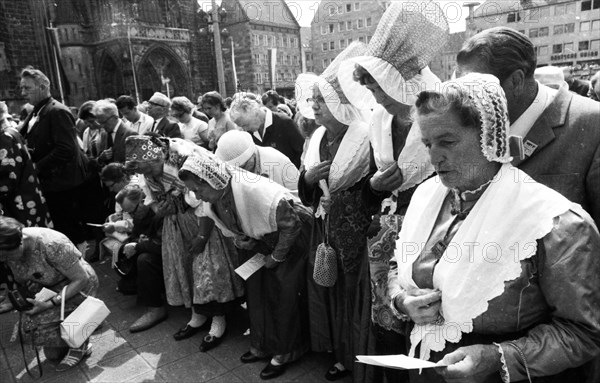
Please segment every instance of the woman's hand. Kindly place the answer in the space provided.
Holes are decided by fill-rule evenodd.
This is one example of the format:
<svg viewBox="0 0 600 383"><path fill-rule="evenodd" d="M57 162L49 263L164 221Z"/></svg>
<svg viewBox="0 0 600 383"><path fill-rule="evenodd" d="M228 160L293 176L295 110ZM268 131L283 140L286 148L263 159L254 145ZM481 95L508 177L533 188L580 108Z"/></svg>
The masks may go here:
<svg viewBox="0 0 600 383"><path fill-rule="evenodd" d="M306 171L304 175L304 181L310 185L315 185L319 180L328 178L331 166L331 161L324 161Z"/></svg>
<svg viewBox="0 0 600 383"><path fill-rule="evenodd" d="M130 258L135 255L136 251L136 247L137 243L135 242L130 242L132 243L128 243L123 246L123 251L124 255L128 258Z"/></svg>
<svg viewBox="0 0 600 383"><path fill-rule="evenodd" d="M26 298L29 303L33 304L33 308L29 310L24 312L24 314L30 315L34 315L47 310L53 307L52 303L49 300L48 302L38 301L32 298Z"/></svg>
<svg viewBox="0 0 600 383"><path fill-rule="evenodd" d="M441 292L437 290L427 289L420 289L416 290L410 291L403 295L397 296L394 305L405 313L417 324L426 324L435 322L440 319Z"/></svg>
<svg viewBox="0 0 600 383"><path fill-rule="evenodd" d="M438 363L448 365L445 367L440 367L435 369L437 373L443 376L446 382L463 382L480 381L485 377L498 371L502 368L499 351L497 345L484 345L478 344L459 348L453 352L448 354Z"/></svg>
<svg viewBox="0 0 600 383"><path fill-rule="evenodd" d="M273 269L278 266L278 265L280 262L275 261L272 256L266 256L265 261L265 263L264 267L268 269Z"/></svg>
<svg viewBox="0 0 600 383"><path fill-rule="evenodd" d="M166 199L156 204L155 216L161 218L166 217L166 216L175 214L176 212L175 204L169 199Z"/></svg>
<svg viewBox="0 0 600 383"><path fill-rule="evenodd" d="M104 223L102 229L105 233L109 234L113 233L115 230L115 225L112 223Z"/></svg>
<svg viewBox="0 0 600 383"><path fill-rule="evenodd" d="M370 181L370 185L373 190L380 192L388 191L393 191L399 188L402 184L404 180L402 173L396 162L386 169L377 171L373 176Z"/></svg>
<svg viewBox="0 0 600 383"><path fill-rule="evenodd" d="M245 250L252 250L256 247L257 243L258 242L254 239L250 237L245 237L247 238L238 238L234 239L234 244L237 248Z"/></svg>

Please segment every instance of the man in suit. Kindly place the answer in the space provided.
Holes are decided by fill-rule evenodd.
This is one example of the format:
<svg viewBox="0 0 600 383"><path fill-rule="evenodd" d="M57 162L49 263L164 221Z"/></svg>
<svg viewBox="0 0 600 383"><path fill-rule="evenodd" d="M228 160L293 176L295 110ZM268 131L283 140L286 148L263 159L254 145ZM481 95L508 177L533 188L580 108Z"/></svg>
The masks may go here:
<svg viewBox="0 0 600 383"><path fill-rule="evenodd" d="M167 116L168 116L171 105L171 101L168 97L161 93L155 92L148 102L149 106L148 107L147 113L155 120L150 132L159 134L161 136L173 138L183 138L178 124L169 120Z"/></svg>
<svg viewBox="0 0 600 383"><path fill-rule="evenodd" d="M566 84L557 89L552 89L535 81L536 56L534 46L528 37L511 28L497 27L480 32L465 43L457 57L458 75L475 72L492 74L498 78L507 96L511 135L523 137L524 154L522 158L514 157L513 164L530 175L533 179L554 189L572 201L581 204L590 214L596 223L600 225L600 124L600 107L598 103L570 92ZM566 371L552 381L558 382L575 381L600 382L598 374L600 364L597 356L593 361L579 369ZM506 359L524 363L515 349L504 349ZM511 378L518 378L511 373Z"/></svg>
<svg viewBox="0 0 600 383"><path fill-rule="evenodd" d="M86 171L85 156L78 146L74 117L67 107L51 97L49 80L41 71L34 69L26 69L21 72L20 86L23 95L30 104L34 105L33 111L26 118L21 128L21 134L26 140L32 159L36 166L42 191L45 197L55 229L63 233L75 244L82 248L85 241L84 229L80 221L80 213L81 208L79 204L82 186L86 177Z"/></svg>
<svg viewBox="0 0 600 383"><path fill-rule="evenodd" d="M587 97L590 89L590 85L588 81L585 81L574 77L573 72L573 67L568 66L562 68L564 77L570 91L580 95L584 97Z"/></svg>
<svg viewBox="0 0 600 383"><path fill-rule="evenodd" d="M100 100L95 103L92 113L96 116L95 122L103 128L107 133L107 148L99 155L98 160L101 164L107 164L110 162L116 162L125 163L125 139L130 136L138 134L135 131L127 127L119 117L117 106L112 102L105 100Z"/></svg>
<svg viewBox="0 0 600 383"><path fill-rule="evenodd" d="M230 112L230 116L233 122L252 135L256 145L263 146L270 146L278 150L289 158L296 167L300 167L301 160L300 160L303 149L304 139L294 121L287 117L281 114L275 113L265 107L254 97L248 97L240 93L234 95L234 100L231 106Z"/></svg>

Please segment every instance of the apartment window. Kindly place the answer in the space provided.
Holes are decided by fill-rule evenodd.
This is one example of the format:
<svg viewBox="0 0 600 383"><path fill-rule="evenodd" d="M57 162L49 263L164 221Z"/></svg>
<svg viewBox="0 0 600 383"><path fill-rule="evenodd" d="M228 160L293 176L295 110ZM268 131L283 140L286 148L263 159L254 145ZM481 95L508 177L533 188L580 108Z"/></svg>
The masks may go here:
<svg viewBox="0 0 600 383"><path fill-rule="evenodd" d="M322 66L324 70L327 66L327 59L323 59L322 62Z"/></svg>
<svg viewBox="0 0 600 383"><path fill-rule="evenodd" d="M565 13L568 14L575 14L576 12L576 3L574 2L564 5L566 6Z"/></svg>
<svg viewBox="0 0 600 383"><path fill-rule="evenodd" d="M554 44L553 47L553 54L559 54L563 52L563 45L561 44Z"/></svg>
<svg viewBox="0 0 600 383"><path fill-rule="evenodd" d="M580 31L582 32L586 31L590 31L590 23L589 21L585 21L580 23Z"/></svg>
<svg viewBox="0 0 600 383"><path fill-rule="evenodd" d="M259 59L258 54L253 54L253 60L254 64L258 64L260 63Z"/></svg>
<svg viewBox="0 0 600 383"><path fill-rule="evenodd" d="M346 4L346 12L351 12L352 10L352 4L350 3L351 4Z"/></svg>
<svg viewBox="0 0 600 383"><path fill-rule="evenodd" d="M529 37L532 38L538 37L538 33L539 29L537 28L533 28L529 30Z"/></svg>
<svg viewBox="0 0 600 383"><path fill-rule="evenodd" d="M592 1L590 0L586 1L582 1L581 6L581 11L588 11L592 9Z"/></svg>
<svg viewBox="0 0 600 383"><path fill-rule="evenodd" d="M354 5L354 9L355 11L359 11L360 9L360 2L355 2Z"/></svg>
<svg viewBox="0 0 600 383"><path fill-rule="evenodd" d="M329 47L328 43L323 43L322 46L322 51L328 51L328 45Z"/></svg>
<svg viewBox="0 0 600 383"><path fill-rule="evenodd" d="M596 20L592 21L592 29L593 31L600 30L600 20Z"/></svg>
<svg viewBox="0 0 600 383"><path fill-rule="evenodd" d="M347 40L347 45L350 46L348 45L352 44L353 40L354 39L350 38Z"/></svg>
<svg viewBox="0 0 600 383"><path fill-rule="evenodd" d="M370 42L372 38L372 36L367 36L366 41L366 43L370 43Z"/></svg>
<svg viewBox="0 0 600 383"><path fill-rule="evenodd" d="M337 8L335 7L329 7L329 15L334 15L336 14Z"/></svg>
<svg viewBox="0 0 600 383"><path fill-rule="evenodd" d="M590 47L590 42L588 41L580 41L578 45L578 50L581 51L588 51Z"/></svg>
<svg viewBox="0 0 600 383"><path fill-rule="evenodd" d="M338 7L338 14L342 14L343 12L343 7L344 6L340 5Z"/></svg>
<svg viewBox="0 0 600 383"><path fill-rule="evenodd" d="M367 27L371 27L372 25L372 18L370 17L369 16L366 20L366 25Z"/></svg>
<svg viewBox="0 0 600 383"><path fill-rule="evenodd" d="M325 25L321 25L321 33L322 35L327 34L327 26Z"/></svg>
<svg viewBox="0 0 600 383"><path fill-rule="evenodd" d="M262 83L261 78L261 74L259 73L255 73L254 75L255 83L259 84Z"/></svg>
<svg viewBox="0 0 600 383"><path fill-rule="evenodd" d="M555 10L554 15L556 16L560 16L565 14L565 8L564 4L560 4L562 5L557 5L555 6Z"/></svg>
<svg viewBox="0 0 600 383"><path fill-rule="evenodd" d="M562 25L555 25L554 27L553 34L555 35L559 35L564 33L564 26Z"/></svg>
<svg viewBox="0 0 600 383"><path fill-rule="evenodd" d="M567 23L569 24L565 24L564 29L565 29L565 33L573 33L575 30L575 24L573 23Z"/></svg>
<svg viewBox="0 0 600 383"><path fill-rule="evenodd" d="M574 46L572 42L568 43L565 43L563 49L565 53L572 53L574 52L573 47L574 49Z"/></svg>
<svg viewBox="0 0 600 383"><path fill-rule="evenodd" d="M346 41L347 40L343 39L339 41L339 45L340 49L345 49L347 47L346 42Z"/></svg>
<svg viewBox="0 0 600 383"><path fill-rule="evenodd" d="M590 49L594 51L599 50L600 50L600 39L598 40L592 40L590 43Z"/></svg>
<svg viewBox="0 0 600 383"><path fill-rule="evenodd" d="M539 30L538 37L544 37L549 35L549 27L540 27Z"/></svg>
<svg viewBox="0 0 600 383"><path fill-rule="evenodd" d="M255 46L260 45L259 42L259 36L257 35L253 35L254 44Z"/></svg>
<svg viewBox="0 0 600 383"><path fill-rule="evenodd" d="M547 56L548 54L548 46L540 46L539 49L539 56Z"/></svg>
<svg viewBox="0 0 600 383"><path fill-rule="evenodd" d="M550 7L543 7L539 8L539 15L540 19L542 19L546 18L550 16Z"/></svg>
<svg viewBox="0 0 600 383"><path fill-rule="evenodd" d="M362 36L360 37L359 38L359 42L363 42L364 43L365 42L365 38Z"/></svg>
<svg viewBox="0 0 600 383"><path fill-rule="evenodd" d="M287 47L290 48L292 47L292 39L293 38L289 37L287 39Z"/></svg>
<svg viewBox="0 0 600 383"><path fill-rule="evenodd" d="M292 60L290 55L287 55L286 58L287 59L283 62L286 64L290 65L292 64Z"/></svg>
<svg viewBox="0 0 600 383"><path fill-rule="evenodd" d="M293 38L293 47L298 48L296 47L300 47L298 38Z"/></svg>
<svg viewBox="0 0 600 383"><path fill-rule="evenodd" d="M338 31L340 31L340 32L345 30L345 23L343 22L339 22L338 25Z"/></svg>
<svg viewBox="0 0 600 383"><path fill-rule="evenodd" d="M347 30L351 30L353 29L352 25L352 21L347 21L346 24L346 28Z"/></svg>
<svg viewBox="0 0 600 383"><path fill-rule="evenodd" d="M507 22L509 23L513 22L517 22L521 20L520 14L517 12L512 12L507 15Z"/></svg>
<svg viewBox="0 0 600 383"><path fill-rule="evenodd" d="M268 36L264 36L264 46L268 46L267 47L270 45L269 42L269 38Z"/></svg>
<svg viewBox="0 0 600 383"><path fill-rule="evenodd" d="M332 41L330 43L329 49L331 50L335 50L335 43L336 42Z"/></svg>
<svg viewBox="0 0 600 383"><path fill-rule="evenodd" d="M284 38L282 35L280 38L280 47L284 47L285 43L284 42Z"/></svg>
<svg viewBox="0 0 600 383"><path fill-rule="evenodd" d="M364 28L364 19L358 19L357 22L357 28L360 29Z"/></svg>

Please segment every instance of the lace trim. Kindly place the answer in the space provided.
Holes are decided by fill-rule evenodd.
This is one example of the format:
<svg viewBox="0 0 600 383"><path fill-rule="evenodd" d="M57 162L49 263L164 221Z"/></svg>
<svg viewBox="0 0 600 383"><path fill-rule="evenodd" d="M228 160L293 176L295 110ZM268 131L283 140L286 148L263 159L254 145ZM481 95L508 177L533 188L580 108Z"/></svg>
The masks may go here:
<svg viewBox="0 0 600 383"><path fill-rule="evenodd" d="M500 361L502 365L501 367L500 374L503 383L509 383L510 381L510 376L503 349L502 349L501 345L497 343L492 343L499 348L498 349L498 350L500 354Z"/></svg>

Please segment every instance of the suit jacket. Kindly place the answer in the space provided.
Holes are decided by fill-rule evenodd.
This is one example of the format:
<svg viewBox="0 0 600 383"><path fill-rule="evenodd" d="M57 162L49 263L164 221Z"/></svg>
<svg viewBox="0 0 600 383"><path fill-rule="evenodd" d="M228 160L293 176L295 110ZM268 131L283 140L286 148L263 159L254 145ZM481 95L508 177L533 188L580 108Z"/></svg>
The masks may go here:
<svg viewBox="0 0 600 383"><path fill-rule="evenodd" d="M559 192L572 201L581 204L584 209L589 212L596 224L600 224L600 104L592 100L577 95L569 91L565 83L559 90L554 100L540 116L524 139L524 143L530 142L537 146L531 155L523 160L517 159L513 160L513 165L524 171L537 181Z"/></svg>
<svg viewBox="0 0 600 383"><path fill-rule="evenodd" d="M117 162L124 163L126 158L125 153L125 141L127 137L138 134L134 130L127 127L124 123L120 123L117 129L114 140L112 150L113 148L113 155L112 162Z"/></svg>
<svg viewBox="0 0 600 383"><path fill-rule="evenodd" d="M86 176L85 155L78 145L75 120L68 108L51 97L47 103L37 111L37 120L27 133L29 122L35 117L33 112L27 117L21 129L21 133L26 140L32 159L36 166L41 187L43 191L53 192L69 190L83 183Z"/></svg>
<svg viewBox="0 0 600 383"><path fill-rule="evenodd" d="M584 97L587 97L590 87L590 86L589 82L583 80L577 79L573 79L573 81L569 86L569 90L580 95Z"/></svg>
<svg viewBox="0 0 600 383"><path fill-rule="evenodd" d="M167 117L161 119L158 125L154 127L153 131L164 137L175 138L183 138L178 124L170 121Z"/></svg>
<svg viewBox="0 0 600 383"><path fill-rule="evenodd" d="M258 139L253 134L253 139L256 145L267 147L269 146L278 150L289 158L296 167L299 168L301 163L301 155L303 150L304 140L293 120L285 116L273 112L273 124L266 129L262 138L262 141Z"/></svg>

